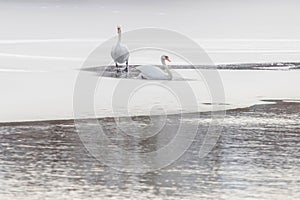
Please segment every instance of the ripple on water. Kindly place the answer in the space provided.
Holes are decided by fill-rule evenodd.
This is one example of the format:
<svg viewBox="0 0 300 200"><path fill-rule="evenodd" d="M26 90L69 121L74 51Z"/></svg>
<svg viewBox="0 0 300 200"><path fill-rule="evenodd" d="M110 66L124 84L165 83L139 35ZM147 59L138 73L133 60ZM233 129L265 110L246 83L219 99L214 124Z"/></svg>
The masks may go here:
<svg viewBox="0 0 300 200"><path fill-rule="evenodd" d="M248 198L268 199L277 198L288 198L295 199L300 198L300 130L299 126L300 104L295 102L277 102L276 104L258 105L247 108L228 111L223 123L224 129L214 149L202 160L197 157L201 142L210 122L210 114L191 115L183 120L182 123L200 123L198 133L192 145L182 157L170 166L160 170L143 174L129 174L116 171L98 162L90 155L81 143L72 121L38 122L15 124L4 124L0 126L0 184L2 188L0 192L1 199L21 197L25 199L90 198L107 198L114 197L119 199L134 198L207 199ZM165 145L172 135L160 137L159 145L155 135L142 142L130 136L118 136L118 129L113 118L98 119L100 124L106 129L114 143L130 151L147 152ZM132 127L132 131L152 125L148 116L134 118L135 122L140 126ZM167 121L167 126L173 127L177 125L176 117L170 117Z"/></svg>

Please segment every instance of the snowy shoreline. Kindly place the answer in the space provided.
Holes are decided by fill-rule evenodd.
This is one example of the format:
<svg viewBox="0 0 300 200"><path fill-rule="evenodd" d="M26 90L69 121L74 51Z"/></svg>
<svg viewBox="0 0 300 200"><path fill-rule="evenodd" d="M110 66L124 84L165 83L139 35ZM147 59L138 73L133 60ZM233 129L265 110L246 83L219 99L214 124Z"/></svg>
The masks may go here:
<svg viewBox="0 0 300 200"><path fill-rule="evenodd" d="M13 72L4 72L0 73L0 87L2 94L0 107L1 113L0 118L0 122L10 122L43 120L70 119L74 119L73 97L76 81L79 71L77 70L65 70L42 73L38 72L17 73ZM263 103L259 100L268 99L281 99L300 100L300 70L287 70L283 71L273 70L217 70L223 82L225 97L224 108L227 109L247 107L254 104ZM197 102L198 108L192 107L181 108L173 98L162 90L158 92L155 88L149 87L137 93L136 97L127 102L129 106L123 107L118 107L118 101L116 107L112 108L112 103L115 87L119 84L119 79L109 78L102 78L99 82L99 77L90 72L86 72L87 77L98 81L97 89L95 91L94 105L95 113L87 113L85 117L94 117L101 118L105 117L135 115L148 115L154 112L161 113L161 107L169 113L188 112L202 112L211 111L212 105L206 104L211 102L210 94L206 87L204 80L194 81L188 81L195 94ZM193 69L180 69L175 71L187 79L193 79L198 77ZM180 87L180 81L170 81L167 83L175 87ZM142 80L128 80L127 84L141 83Z"/></svg>
<svg viewBox="0 0 300 200"><path fill-rule="evenodd" d="M14 121L0 122L0 126L14 126L33 125L43 125L44 123L53 124L64 124L67 122L72 122L76 119L72 118L63 118L61 119L53 119L39 120L19 121ZM296 103L300 105L300 99L264 99L259 102L255 104L244 107L231 108L224 111L228 112L235 111L240 111L259 105L266 105L282 103ZM134 116L117 116L118 118L135 117L149 117L149 115L138 115ZM97 117L98 120L112 119L116 117L111 116L107 116L105 117ZM194 114L194 112L190 112L192 113L173 113L167 114L171 116L173 115L188 114ZM218 111L204 111L199 113L204 114L209 114L212 112L220 112ZM81 119L84 120L88 120L86 119Z"/></svg>

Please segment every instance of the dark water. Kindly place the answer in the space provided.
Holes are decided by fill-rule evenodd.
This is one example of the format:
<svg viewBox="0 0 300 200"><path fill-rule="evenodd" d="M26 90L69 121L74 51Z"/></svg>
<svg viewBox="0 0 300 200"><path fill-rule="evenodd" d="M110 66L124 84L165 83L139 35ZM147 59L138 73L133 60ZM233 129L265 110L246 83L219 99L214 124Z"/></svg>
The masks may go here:
<svg viewBox="0 0 300 200"><path fill-rule="evenodd" d="M300 68L300 63L298 62L274 62L270 63L247 63L229 64L207 65L167 65L172 69L210 69L231 70L299 70ZM88 67L84 68L84 70L93 72L97 72L105 76L112 77L111 72L115 72L116 69L115 66L100 66L96 67ZM131 70L132 68L132 73L135 73L135 67L137 67L140 65L130 65ZM120 70L124 68L119 68Z"/></svg>
<svg viewBox="0 0 300 200"><path fill-rule="evenodd" d="M204 114L199 118L192 117L183 123L200 122L201 126L194 142L182 157L170 166L156 171L143 174L136 174L121 172L104 165L93 158L83 146L72 121L60 121L13 124L1 124L0 129L0 184L1 188L0 195L1 199L107 199L111 198L120 199L130 198L143 199L237 199L245 198L254 199L300 199L300 103L283 102L279 101L275 104L258 105L247 108L228 111L224 123L224 129L216 145L210 153L202 160L197 156L202 133L207 129L209 114ZM130 142L131 137L126 137L124 141L116 140L116 144L122 144L122 148L133 151L150 151L158 145L156 136L146 142ZM112 139L118 133L113 119L107 118L98 120L105 128ZM149 117L140 117L135 120L147 128ZM176 121L171 120L169 126L176 125Z"/></svg>

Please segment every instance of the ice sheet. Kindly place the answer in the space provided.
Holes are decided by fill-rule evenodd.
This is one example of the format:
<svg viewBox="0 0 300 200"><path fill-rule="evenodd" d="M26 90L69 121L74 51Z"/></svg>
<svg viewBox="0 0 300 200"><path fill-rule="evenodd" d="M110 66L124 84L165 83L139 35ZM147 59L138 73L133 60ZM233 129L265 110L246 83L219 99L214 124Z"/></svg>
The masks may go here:
<svg viewBox="0 0 300 200"><path fill-rule="evenodd" d="M25 72L21 71L0 71L0 88L1 94L0 108L1 112L0 117L0 122L19 121L50 120L57 119L68 119L73 118L73 93L76 80L79 71L75 69L71 70L66 70L42 72L30 71ZM300 99L300 70L288 71L271 71L249 70L218 70L222 80L226 97L226 108L246 107L258 103L262 99ZM130 115L149 115L153 106L158 109L158 113L162 108L169 113L176 113L183 109L172 99L172 95L167 95L167 92L162 90L158 92L157 87L148 87L136 93L134 98L129 102L128 107L116 107L113 114L111 104L114 92L114 88L118 83L119 79L107 78L101 78L95 94L95 110L98 117L127 115L129 110ZM194 91L198 104L198 108L184 108L185 112L208 111L211 109L211 98L203 80L189 82ZM195 70L175 70L185 78L195 78ZM94 73L84 72L92 79L99 79ZM127 84L138 83L141 81L147 82L147 80L128 80ZM181 87L179 81L171 81L167 84L174 84L178 87Z"/></svg>

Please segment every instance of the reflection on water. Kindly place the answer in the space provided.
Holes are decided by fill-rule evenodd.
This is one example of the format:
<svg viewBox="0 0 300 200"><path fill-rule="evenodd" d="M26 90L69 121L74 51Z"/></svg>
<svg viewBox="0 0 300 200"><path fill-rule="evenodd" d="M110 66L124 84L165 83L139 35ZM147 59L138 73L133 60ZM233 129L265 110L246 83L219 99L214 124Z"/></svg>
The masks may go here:
<svg viewBox="0 0 300 200"><path fill-rule="evenodd" d="M61 121L15 124L4 124L0 126L0 184L1 188L0 195L1 199L12 199L18 197L23 197L29 199L54 199L93 198L102 199L114 197L118 199L133 198L206 199L254 198L261 199L300 199L300 128L299 124L300 114L300 103L286 103L278 101L277 104L259 105L244 109L229 111L224 122L224 129L218 143L210 154L202 160L197 157L202 134L207 128L209 121L209 115L203 114L198 118L192 116L188 119L184 119L184 123L191 123L200 122L201 126L193 144L182 157L169 167L157 171L144 174L129 174L116 171L100 163L90 156L82 144L75 130L73 121ZM128 150L145 151L151 151L164 143L153 137L144 142L137 142L131 141L132 135L113 142ZM118 134L114 119L107 118L98 120L108 131L112 137ZM146 128L152 123L149 117L139 117L134 119L137 125ZM168 124L176 126L177 122L170 120Z"/></svg>

